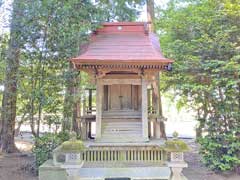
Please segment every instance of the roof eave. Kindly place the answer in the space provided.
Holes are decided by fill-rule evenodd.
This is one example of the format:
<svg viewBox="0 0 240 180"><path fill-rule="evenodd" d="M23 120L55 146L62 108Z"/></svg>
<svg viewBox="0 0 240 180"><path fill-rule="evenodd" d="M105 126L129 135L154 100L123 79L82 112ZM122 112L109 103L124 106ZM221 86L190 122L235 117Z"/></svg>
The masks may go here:
<svg viewBox="0 0 240 180"><path fill-rule="evenodd" d="M157 59L148 59L150 60L142 59L127 59L129 60L123 59L86 59L72 58L71 61L72 62L75 64L99 64L97 65L102 64L123 64L121 63L126 64L170 64L174 63L174 60L169 59L165 58Z"/></svg>

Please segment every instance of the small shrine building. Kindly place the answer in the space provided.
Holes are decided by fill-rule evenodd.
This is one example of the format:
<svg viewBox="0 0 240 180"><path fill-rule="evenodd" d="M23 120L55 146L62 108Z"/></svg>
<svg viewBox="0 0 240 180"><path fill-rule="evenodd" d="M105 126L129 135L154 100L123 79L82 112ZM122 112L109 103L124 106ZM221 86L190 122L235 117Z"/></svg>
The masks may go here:
<svg viewBox="0 0 240 180"><path fill-rule="evenodd" d="M118 22L116 23L105 23L92 34L90 43L84 49L80 56L72 59L72 62L77 69L87 72L95 81L96 85L96 116L92 118L96 119L96 142L144 142L149 141L150 134L155 134L156 139L160 137L160 128L158 123L154 122L154 132L151 133L151 125L149 122L149 115L154 116L157 122L157 103L153 103L159 99L156 92L155 97L153 93L158 91L157 78L159 71L169 70L173 61L164 57L161 52L158 37L154 34L148 31L148 24L140 22ZM87 120L89 113L85 113L82 119ZM152 93L148 91L148 87L152 87Z"/></svg>
<svg viewBox="0 0 240 180"><path fill-rule="evenodd" d="M117 22L113 23L105 23L92 34L90 41L83 49L80 55L71 60L75 69L87 72L91 78L93 83L96 87L96 103L93 97L92 89L89 90L88 102L84 104L81 119L84 142L73 140L67 141L53 151L53 159L47 161L40 167L39 174L39 179L58 180L167 180L171 178L173 180L179 180L184 179L181 173L182 168L187 166L183 159L183 153L177 150L170 153L165 149L166 141L160 137L160 123L162 119L159 115L159 85L158 76L160 71L166 71L171 69L172 60L166 58L162 55L158 38L155 34L149 32L147 23L137 22ZM93 122L96 123L96 133L91 132L91 126ZM166 162L171 159L170 163Z"/></svg>

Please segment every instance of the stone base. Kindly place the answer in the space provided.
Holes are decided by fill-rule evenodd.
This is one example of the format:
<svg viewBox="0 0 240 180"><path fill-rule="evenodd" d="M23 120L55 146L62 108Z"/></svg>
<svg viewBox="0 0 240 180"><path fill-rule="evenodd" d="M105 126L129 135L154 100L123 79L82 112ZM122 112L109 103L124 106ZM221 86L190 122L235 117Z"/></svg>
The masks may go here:
<svg viewBox="0 0 240 180"><path fill-rule="evenodd" d="M182 173L183 168L184 168L188 167L187 163L183 162L169 162L168 165L169 168L170 166L172 173L171 180L187 180L187 179Z"/></svg>
<svg viewBox="0 0 240 180"><path fill-rule="evenodd" d="M60 166L55 166L53 165L53 161L51 160L49 160L44 163L44 164L40 166L39 171L39 180L67 180L67 173L66 173L65 169L58 167Z"/></svg>
<svg viewBox="0 0 240 180"><path fill-rule="evenodd" d="M134 167L112 168L79 168L77 171L73 172L74 176L68 176L65 169L60 167L61 166L54 166L51 159L47 161L40 167L39 172L39 180L105 180L105 178L129 178L132 180L169 180L171 175L171 171L169 167Z"/></svg>

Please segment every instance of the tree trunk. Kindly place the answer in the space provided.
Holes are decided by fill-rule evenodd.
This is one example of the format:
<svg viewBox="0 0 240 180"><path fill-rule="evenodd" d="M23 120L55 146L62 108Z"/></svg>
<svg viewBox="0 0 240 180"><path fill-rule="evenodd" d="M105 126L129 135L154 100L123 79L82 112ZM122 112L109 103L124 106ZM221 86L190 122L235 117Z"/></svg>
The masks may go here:
<svg viewBox="0 0 240 180"><path fill-rule="evenodd" d="M160 137L166 139L165 125L163 119L164 119L163 116L162 105L160 89L160 73L158 73L155 77L156 83L157 83L155 91L153 91L154 95L154 96L158 98L156 98L158 102L154 102L156 107L157 107L156 111L162 120L160 122ZM154 23L155 18L154 7L154 0L147 0L147 14L148 22L150 23L149 27L149 31L151 32L155 32Z"/></svg>
<svg viewBox="0 0 240 180"><path fill-rule="evenodd" d="M147 15L148 23L150 23L149 26L149 31L151 32L155 32L154 23L155 18L154 7L154 0L147 0Z"/></svg>
<svg viewBox="0 0 240 180"><path fill-rule="evenodd" d="M18 122L17 127L15 130L15 136L17 137L19 134L20 133L20 129L22 125L26 120L25 115L26 117L26 111L22 116L20 121Z"/></svg>
<svg viewBox="0 0 240 180"><path fill-rule="evenodd" d="M70 61L69 63L69 68L68 73L66 80L66 90L64 100L63 118L62 126L62 130L64 131L68 131L72 130L73 124L72 125L73 119L73 110L74 98L73 100L74 92L74 82L75 84L74 78L73 65Z"/></svg>
<svg viewBox="0 0 240 180"><path fill-rule="evenodd" d="M2 116L0 117L1 119L0 124L1 122L0 127L0 148L1 146L1 141L2 143L1 139L1 135L3 132L2 133L3 129L3 121ZM4 100L5 100L4 95L3 93L2 103L2 107L3 109ZM1 111L1 116L3 114L3 110L2 108Z"/></svg>
<svg viewBox="0 0 240 180"><path fill-rule="evenodd" d="M161 84L160 77L160 73L158 73L158 84L159 100L159 104L158 108L159 106L158 112L159 110L159 116L160 116L162 120L160 122L160 134L161 138L167 139L166 133L164 120L165 120L163 113L162 106L162 101L160 87L160 82Z"/></svg>
<svg viewBox="0 0 240 180"><path fill-rule="evenodd" d="M3 97L4 95L2 114L2 122L1 139L1 143L0 150L3 152L9 153L17 151L14 140L15 130L16 106L17 96L17 92L18 70L19 66L20 46L20 39L21 25L18 16L20 13L20 7L18 3L20 3L21 2L15 0L13 3L13 8L11 24L10 29L10 38L8 51L7 58L7 65L5 75L4 90Z"/></svg>
<svg viewBox="0 0 240 180"><path fill-rule="evenodd" d="M34 104L35 100L35 96L33 92L36 87L36 81L34 81L34 77L32 75L31 79L31 90L32 92L30 102L30 126L32 134L35 137L37 137L37 134L35 130L35 125L34 112L35 106ZM33 64L31 64L31 72L33 75L34 70L33 69Z"/></svg>
<svg viewBox="0 0 240 180"><path fill-rule="evenodd" d="M80 86L79 88L80 84L80 72L78 73L76 73L74 77L74 82L75 80L74 87L74 95L73 93L74 99L73 109L72 124L72 130L76 132L77 134L81 136L80 125L80 114L81 116L80 107Z"/></svg>

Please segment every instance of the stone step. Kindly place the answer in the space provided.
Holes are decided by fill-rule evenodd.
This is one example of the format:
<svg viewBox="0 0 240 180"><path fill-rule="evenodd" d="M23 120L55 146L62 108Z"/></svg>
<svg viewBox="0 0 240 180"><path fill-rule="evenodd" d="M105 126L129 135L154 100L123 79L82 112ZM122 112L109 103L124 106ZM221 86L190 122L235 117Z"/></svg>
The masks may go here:
<svg viewBox="0 0 240 180"><path fill-rule="evenodd" d="M109 137L117 137L117 138L126 136L129 137L133 136L134 137L138 137L142 135L142 132L140 131L129 131L127 132L118 132L120 133L116 132L105 132L101 135L104 137L108 136Z"/></svg>
<svg viewBox="0 0 240 180"><path fill-rule="evenodd" d="M111 125L107 124L109 125L104 125L103 128L103 134L105 133L118 134L133 133L141 133L142 131L142 126L140 125L125 125L127 124L121 125Z"/></svg>
<svg viewBox="0 0 240 180"><path fill-rule="evenodd" d="M101 116L105 119L110 119L108 118L113 119L132 119L136 118L137 119L141 119L141 115L130 115L126 113L127 114L119 115L103 115Z"/></svg>
<svg viewBox="0 0 240 180"><path fill-rule="evenodd" d="M98 142L109 142L114 143L133 142L137 143L135 142L144 142L146 141L142 138L141 134L139 135L132 134L124 135L107 135L103 134L101 138L101 139L98 140Z"/></svg>
<svg viewBox="0 0 240 180"><path fill-rule="evenodd" d="M140 117L130 117L124 118L126 117L119 117L116 116L112 117L103 117L102 120L105 121L103 120L108 121L110 120L115 121L142 121Z"/></svg>
<svg viewBox="0 0 240 180"><path fill-rule="evenodd" d="M143 124L140 122L102 122L103 125L108 126L106 125L113 126L140 126Z"/></svg>
<svg viewBox="0 0 240 180"><path fill-rule="evenodd" d="M130 167L126 168L122 167L123 168L82 168L73 172L72 175L73 176L75 180L89 180L110 179L114 180L121 179L142 180L166 180L170 179L171 171L169 167Z"/></svg>
<svg viewBox="0 0 240 180"><path fill-rule="evenodd" d="M114 131L112 132L117 131L139 131L140 130L141 131L142 130L141 126L122 126L118 127L114 126L105 126L103 129L104 132L111 131L111 132Z"/></svg>
<svg viewBox="0 0 240 180"><path fill-rule="evenodd" d="M108 112L103 112L102 117L104 118L119 119L117 118L122 119L137 118L141 119L141 114L142 116L141 112L135 111L106 111Z"/></svg>

